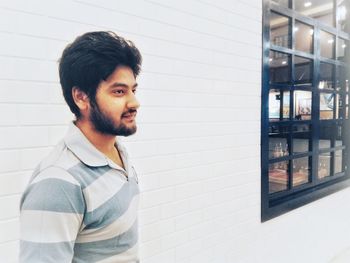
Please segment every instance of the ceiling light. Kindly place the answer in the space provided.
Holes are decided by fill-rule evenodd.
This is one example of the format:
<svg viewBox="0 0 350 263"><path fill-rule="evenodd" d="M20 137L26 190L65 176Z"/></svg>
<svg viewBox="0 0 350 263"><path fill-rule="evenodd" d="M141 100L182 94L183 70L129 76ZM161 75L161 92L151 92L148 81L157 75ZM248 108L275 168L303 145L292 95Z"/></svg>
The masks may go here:
<svg viewBox="0 0 350 263"><path fill-rule="evenodd" d="M313 29L310 29L309 34L312 35L313 35L314 31Z"/></svg>
<svg viewBox="0 0 350 263"><path fill-rule="evenodd" d="M284 65L288 63L286 61L282 61L283 66Z"/></svg>
<svg viewBox="0 0 350 263"><path fill-rule="evenodd" d="M344 44L343 43L342 48L346 48L346 44Z"/></svg>
<svg viewBox="0 0 350 263"><path fill-rule="evenodd" d="M313 4L310 2L305 2L304 5L304 7L309 7Z"/></svg>
<svg viewBox="0 0 350 263"><path fill-rule="evenodd" d="M294 27L294 32L298 31L300 29L298 27Z"/></svg>
<svg viewBox="0 0 350 263"><path fill-rule="evenodd" d="M327 42L330 44L332 44L334 41L334 39L329 39Z"/></svg>

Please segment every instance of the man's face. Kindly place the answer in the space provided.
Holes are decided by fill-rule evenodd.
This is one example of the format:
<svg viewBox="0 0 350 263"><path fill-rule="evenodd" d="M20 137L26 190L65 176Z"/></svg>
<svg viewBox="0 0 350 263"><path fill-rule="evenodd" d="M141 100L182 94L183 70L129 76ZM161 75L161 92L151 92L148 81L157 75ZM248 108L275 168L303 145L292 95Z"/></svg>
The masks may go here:
<svg viewBox="0 0 350 263"><path fill-rule="evenodd" d="M89 118L96 130L104 134L123 136L128 136L134 134L137 130L135 118L138 109L140 105L136 99L135 94L137 84L133 72L129 67L119 66L115 70L108 78L107 80L100 83L96 94L96 101L90 101L90 111Z"/></svg>

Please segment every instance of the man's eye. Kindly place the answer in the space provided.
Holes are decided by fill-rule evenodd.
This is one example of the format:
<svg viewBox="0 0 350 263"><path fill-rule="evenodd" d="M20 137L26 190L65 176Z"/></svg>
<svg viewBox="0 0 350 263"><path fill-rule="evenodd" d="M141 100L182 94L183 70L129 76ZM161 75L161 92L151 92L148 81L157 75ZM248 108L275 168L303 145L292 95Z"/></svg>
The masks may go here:
<svg viewBox="0 0 350 263"><path fill-rule="evenodd" d="M135 95L137 91L137 90L136 89L132 91Z"/></svg>
<svg viewBox="0 0 350 263"><path fill-rule="evenodd" d="M118 94L121 95L119 94L124 94L124 91L122 90L117 90L115 91L114 92L114 93Z"/></svg>

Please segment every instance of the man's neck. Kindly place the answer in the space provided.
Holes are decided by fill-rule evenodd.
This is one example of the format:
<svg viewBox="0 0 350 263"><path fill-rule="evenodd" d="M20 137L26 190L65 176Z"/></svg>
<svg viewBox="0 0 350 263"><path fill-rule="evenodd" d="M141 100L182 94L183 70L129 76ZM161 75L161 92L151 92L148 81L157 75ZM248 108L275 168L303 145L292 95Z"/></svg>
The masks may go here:
<svg viewBox="0 0 350 263"><path fill-rule="evenodd" d="M97 149L108 157L110 158L118 154L118 151L115 146L116 140L116 136L103 134L97 131L96 130L90 122L81 120L79 120L74 122L76 126L80 129L85 136Z"/></svg>

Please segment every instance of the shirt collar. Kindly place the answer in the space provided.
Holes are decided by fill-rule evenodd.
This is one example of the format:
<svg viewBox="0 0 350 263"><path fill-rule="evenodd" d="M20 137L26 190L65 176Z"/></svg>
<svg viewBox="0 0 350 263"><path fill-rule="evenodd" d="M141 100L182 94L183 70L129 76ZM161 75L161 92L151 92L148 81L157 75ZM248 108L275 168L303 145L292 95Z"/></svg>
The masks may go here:
<svg viewBox="0 0 350 263"><path fill-rule="evenodd" d="M89 141L78 127L72 122L71 122L67 133L64 139L64 141L69 150L70 150L85 164L89 166L96 167L110 165L109 159L101 152ZM116 145L121 155L125 154L122 144L121 146L116 139Z"/></svg>

